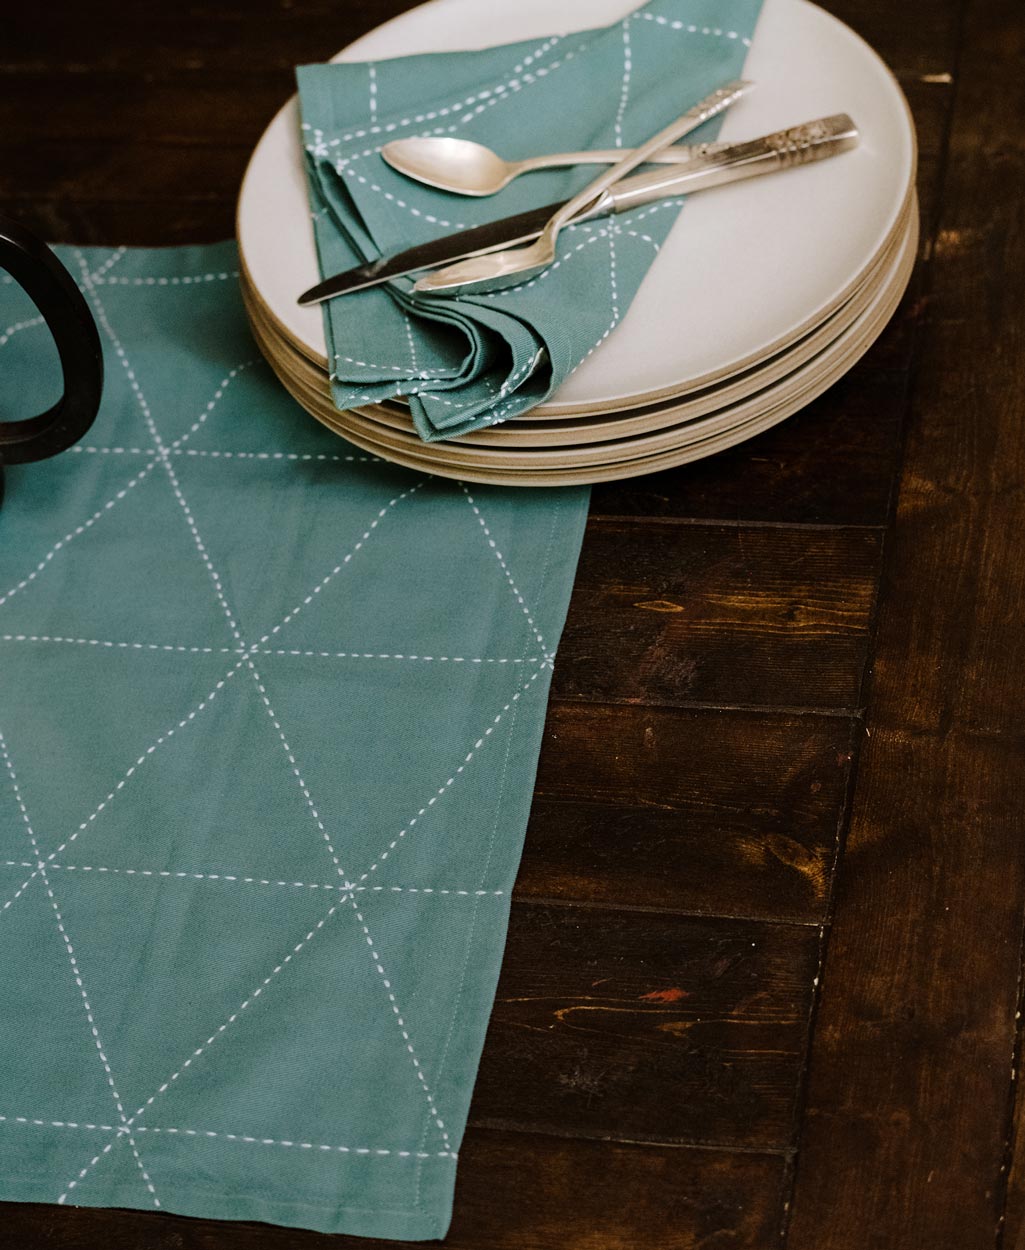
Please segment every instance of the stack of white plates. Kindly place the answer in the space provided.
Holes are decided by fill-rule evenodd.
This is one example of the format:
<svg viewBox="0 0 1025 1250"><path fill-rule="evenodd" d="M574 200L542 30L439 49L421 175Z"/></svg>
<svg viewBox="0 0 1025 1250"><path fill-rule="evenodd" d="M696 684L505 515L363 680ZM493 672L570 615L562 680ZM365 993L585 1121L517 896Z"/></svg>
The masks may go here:
<svg viewBox="0 0 1025 1250"><path fill-rule="evenodd" d="M284 385L312 415L356 445L409 467L472 481L541 486L600 481L639 475L707 456L757 434L802 408L851 368L878 336L900 302L914 265L918 234L915 134L904 97L887 67L856 34L807 0L766 0L744 72L758 89L727 113L720 138L738 141L824 115L847 111L862 132L858 149L823 163L694 195L689 200L620 325L546 403L507 423L457 439L426 445L414 432L407 407L396 401L341 412L332 403L321 309L299 308L295 297L320 279L310 223L295 100L284 107L261 138L244 180L237 217L245 302L259 346ZM499 44L610 23L635 8L635 0L523 0L497 7L488 0L432 0L358 40L335 59L361 60Z"/></svg>

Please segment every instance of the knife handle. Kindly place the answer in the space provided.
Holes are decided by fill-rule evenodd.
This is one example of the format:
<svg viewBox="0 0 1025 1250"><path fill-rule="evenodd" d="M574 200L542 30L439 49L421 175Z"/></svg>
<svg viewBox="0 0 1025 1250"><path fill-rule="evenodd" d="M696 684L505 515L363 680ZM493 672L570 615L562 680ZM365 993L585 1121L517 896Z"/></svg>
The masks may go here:
<svg viewBox="0 0 1025 1250"><path fill-rule="evenodd" d="M717 149L695 157L681 168L662 168L624 180L608 190L573 221L584 221L613 212L622 212L653 201L815 162L854 148L859 140L858 130L847 114L837 114L751 140L726 146L716 145Z"/></svg>

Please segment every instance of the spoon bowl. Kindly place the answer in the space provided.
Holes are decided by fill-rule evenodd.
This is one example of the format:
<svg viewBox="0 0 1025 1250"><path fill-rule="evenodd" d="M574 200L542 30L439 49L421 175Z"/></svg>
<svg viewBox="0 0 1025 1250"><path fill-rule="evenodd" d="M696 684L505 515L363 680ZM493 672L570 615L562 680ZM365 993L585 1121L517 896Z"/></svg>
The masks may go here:
<svg viewBox="0 0 1025 1250"><path fill-rule="evenodd" d="M381 148L381 154L387 163L400 172L426 185L463 195L483 197L495 194L506 186L519 172L519 162L508 162L491 149L472 140L449 137L419 137L392 141Z"/></svg>
<svg viewBox="0 0 1025 1250"><path fill-rule="evenodd" d="M555 239L551 231L541 234L535 242L518 248L510 248L458 262L421 278L414 286L414 292L441 295L448 293L471 294L502 289L521 284L553 263L556 255Z"/></svg>

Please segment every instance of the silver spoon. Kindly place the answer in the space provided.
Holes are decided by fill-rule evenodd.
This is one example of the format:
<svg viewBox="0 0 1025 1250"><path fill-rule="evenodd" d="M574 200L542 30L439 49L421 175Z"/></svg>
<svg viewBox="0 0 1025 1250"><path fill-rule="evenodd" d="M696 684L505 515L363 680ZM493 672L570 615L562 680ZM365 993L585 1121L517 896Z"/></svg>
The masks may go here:
<svg viewBox="0 0 1025 1250"><path fill-rule="evenodd" d="M391 141L381 148L380 154L389 165L402 174L428 186L456 194L479 197L494 195L523 173L549 168L591 164L615 164L628 154L628 150L620 149L595 150L541 155L514 161L502 158L493 149L471 140L452 137L416 137ZM698 149L686 146L668 148L650 157L651 163L674 164L690 161Z"/></svg>
<svg viewBox="0 0 1025 1250"><path fill-rule="evenodd" d="M413 287L418 294L440 294L470 293L516 285L548 267L555 259L557 238L562 227L624 175L711 118L722 112L748 91L752 83L734 81L715 91L642 145L626 155L563 205L549 220L536 241L525 247L511 248L466 260L422 276Z"/></svg>

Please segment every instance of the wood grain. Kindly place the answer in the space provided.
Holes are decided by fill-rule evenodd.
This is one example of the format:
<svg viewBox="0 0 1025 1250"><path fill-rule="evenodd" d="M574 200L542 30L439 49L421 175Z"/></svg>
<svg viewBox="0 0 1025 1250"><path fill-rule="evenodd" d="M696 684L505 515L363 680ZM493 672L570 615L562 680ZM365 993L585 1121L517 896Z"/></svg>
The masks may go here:
<svg viewBox="0 0 1025 1250"><path fill-rule="evenodd" d="M606 909L575 909L517 904L471 1113L472 1124L573 1136L786 1149L789 1141L817 955L817 932L812 928Z"/></svg>
<svg viewBox="0 0 1025 1250"><path fill-rule="evenodd" d="M596 521L588 527L553 688L556 698L677 705L697 702L807 708L850 709L857 708L881 544L875 531L680 524L652 520L642 526L615 521Z"/></svg>
<svg viewBox="0 0 1025 1250"><path fill-rule="evenodd" d="M1006 0L983 0L969 9L930 301L897 514L884 580L872 700L815 1037L789 1245L793 1250L936 1247L964 1250L994 1246L1001 1214L1008 1106L1015 1052L1025 855L1020 808L1021 721L1018 688L1025 652L1020 614L1025 578L1018 550L1025 512L1020 485L1025 465L1025 321L1020 294L1025 275L1021 188L1025 183L1025 82L1021 76L1022 9ZM1020 1233L1021 1203L1016 1186L1007 1233L1010 1245ZM837 1174L838 1159L858 1183L849 1187Z"/></svg>
<svg viewBox="0 0 1025 1250"><path fill-rule="evenodd" d="M526 846L517 885L517 897L599 907L628 907L818 924L823 919L846 796L854 728L846 718L602 705L594 707L556 703L549 710Z"/></svg>
<svg viewBox="0 0 1025 1250"><path fill-rule="evenodd" d="M244 85L205 73L157 79L123 71L68 74L42 68L31 74L18 76L16 88L0 95L0 144L12 150L40 144L50 159L37 165L38 182L49 186L54 175L53 162L66 163L61 147L70 142L83 142L110 150L111 145L143 140L159 148L226 147L226 165L234 178L240 160L244 160L264 128L295 87L286 75L265 74ZM152 171L149 162L142 162L137 176L145 179ZM131 190L116 183L108 189L112 195ZM178 159L188 159L187 150Z"/></svg>
<svg viewBox="0 0 1025 1250"><path fill-rule="evenodd" d="M888 351L899 326L890 326L859 367L799 413L756 438L711 457L660 473L594 486L592 493L592 514L604 517L673 517L731 521L852 526L885 526L890 504L890 470L900 445L902 416L907 402L908 372L898 369L881 370L875 364L881 352ZM913 298L906 301L898 317L903 321L918 317Z"/></svg>
<svg viewBox="0 0 1025 1250"><path fill-rule="evenodd" d="M414 5L408 0L358 0L342 5L326 0L255 0L251 3L194 4L184 11L156 0L99 0L86 6L62 0L45 19L35 9L9 7L5 14L4 41L0 56L0 73L24 75L57 71L71 75L119 72L153 82L187 76L199 84L212 77L240 84L276 75L288 83L297 64L325 59L367 31Z"/></svg>
<svg viewBox="0 0 1025 1250"><path fill-rule="evenodd" d="M823 7L856 30L902 78L951 70L951 56L958 34L959 5L949 3L916 3L900 6L881 0L824 0Z"/></svg>

